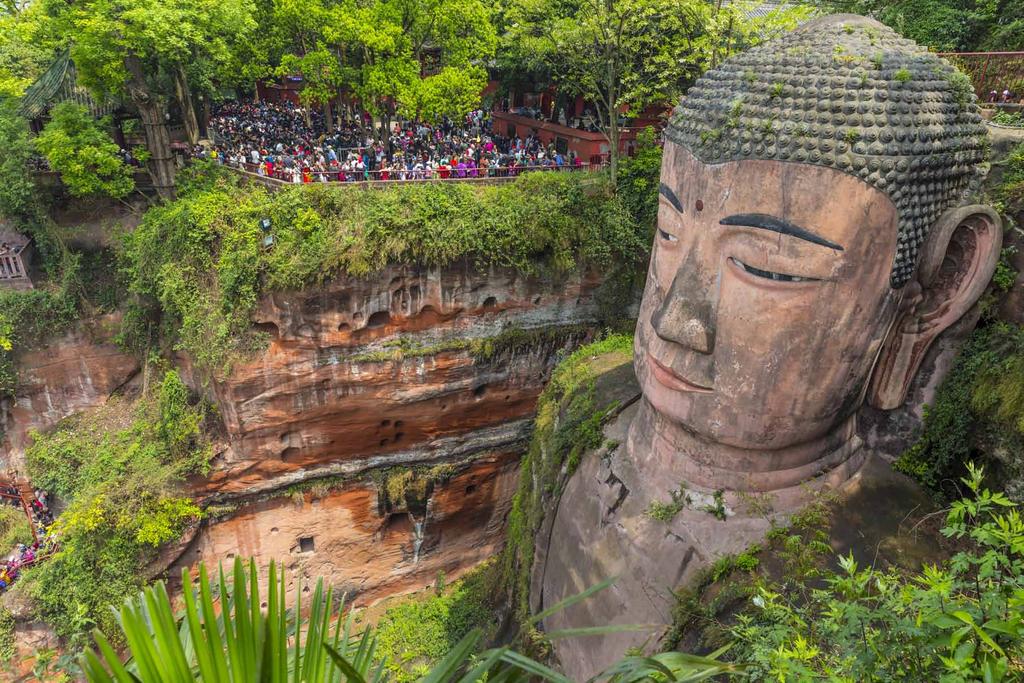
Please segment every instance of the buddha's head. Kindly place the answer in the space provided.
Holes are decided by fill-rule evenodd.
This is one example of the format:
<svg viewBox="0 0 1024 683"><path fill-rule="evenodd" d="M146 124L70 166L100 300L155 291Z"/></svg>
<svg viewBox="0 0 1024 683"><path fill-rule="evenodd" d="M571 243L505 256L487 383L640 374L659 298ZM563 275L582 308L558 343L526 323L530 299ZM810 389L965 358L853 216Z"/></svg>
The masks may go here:
<svg viewBox="0 0 1024 683"><path fill-rule="evenodd" d="M999 218L991 208L969 203L982 175L987 135L968 83L946 62L873 20L848 15L821 18L779 39L736 56L702 77L675 110L667 129L659 199L658 227L636 334L635 363L644 396L658 415L707 441L745 449L778 449L822 439L849 421L866 399L884 409L901 404L922 357L935 337L974 306L993 274L1001 241Z"/></svg>

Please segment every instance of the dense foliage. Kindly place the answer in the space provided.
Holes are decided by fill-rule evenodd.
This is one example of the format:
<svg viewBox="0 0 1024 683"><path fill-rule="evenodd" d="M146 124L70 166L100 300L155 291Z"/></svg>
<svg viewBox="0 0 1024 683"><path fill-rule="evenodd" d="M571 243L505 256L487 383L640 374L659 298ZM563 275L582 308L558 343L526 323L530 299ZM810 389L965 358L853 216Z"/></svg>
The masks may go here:
<svg viewBox="0 0 1024 683"><path fill-rule="evenodd" d="M972 459L983 459L1006 487L1009 494L1018 499L1024 498L1024 466L1020 461L1020 449L1024 442L1024 329L1008 323L994 323L977 329L962 349L953 368L939 389L933 402L925 411L925 427L922 436L897 462L897 468L916 477L928 486L952 497L956 496L956 481L964 472L965 463Z"/></svg>
<svg viewBox="0 0 1024 683"><path fill-rule="evenodd" d="M295 591L295 608L289 607L288 581L283 568L270 564L263 604L256 564L251 560L246 568L237 557L232 572L220 567L219 580L212 581L201 564L198 591L186 569L182 572L185 614L176 613L162 582L123 602L119 624L130 655L126 664L103 632L94 632L98 651L86 651L80 662L89 683L219 683L248 681L326 683L383 683L390 668L386 654L379 653L373 627L356 633L354 612L341 618L342 605L336 605L332 589L323 590L323 580L318 578L306 619L300 592ZM552 669L502 646L477 653L482 640L481 630L470 630L440 661L415 679L427 683L462 683L547 681L551 683L571 683ZM734 665L678 653L664 653L650 657L628 656L591 679L592 683L618 681L668 680L689 683L741 669Z"/></svg>
<svg viewBox="0 0 1024 683"><path fill-rule="evenodd" d="M185 527L200 517L200 509L179 489L186 475L206 472L211 451L201 427L207 406L191 403L188 391L175 371L168 371L137 401L115 398L101 408L63 420L51 433L33 435L34 441L26 453L28 473L35 485L50 491L68 504L54 524L61 548L53 558L28 571L16 588L32 595L40 615L75 644L94 625L109 629L115 622L107 607L144 585L143 567L158 546L178 538Z"/></svg>
<svg viewBox="0 0 1024 683"><path fill-rule="evenodd" d="M96 121L86 107L69 101L56 105L50 113L50 119L35 140L36 147L47 160L51 169L61 174L61 180L73 196L104 195L119 198L126 196L135 188L131 169L119 154L120 149L105 130L110 124L109 119Z"/></svg>
<svg viewBox="0 0 1024 683"><path fill-rule="evenodd" d="M1024 527L1018 508L1004 495L984 488L981 470L971 468L964 481L970 496L951 505L942 534L959 542L964 548L941 565L926 565L914 574L858 566L851 556L840 558L838 571L817 568L812 558L829 553L829 546L779 529L786 566L778 577L754 575L744 589L750 601L726 636L737 642L729 656L749 664L748 675L752 681L826 681L899 680L956 682L1020 680L1024 673Z"/></svg>
<svg viewBox="0 0 1024 683"><path fill-rule="evenodd" d="M828 12L850 12L875 16L902 34L922 44L939 51L963 52L968 51L1024 51L1024 6L1014 0L818 0L814 3Z"/></svg>
<svg viewBox="0 0 1024 683"><path fill-rule="evenodd" d="M338 274L366 275L394 262L445 265L465 258L479 266L508 266L526 273L563 273L587 263L605 268L642 263L647 239L604 176L573 173L533 173L504 185L436 184L406 185L370 192L356 188L311 186L272 192L259 187L239 187L223 176L183 194L178 201L151 209L137 229L125 238L124 265L131 291L138 295L140 306L126 315L125 343L142 348L150 342L146 336L159 320L180 349L187 350L200 368L214 372L223 371L235 356L261 344L249 320L262 292L312 286ZM270 219L273 245L266 247L260 221Z"/></svg>
<svg viewBox="0 0 1024 683"><path fill-rule="evenodd" d="M762 12L749 12L742 3L711 3L697 0L506 0L500 20L504 28L499 63L511 74L532 73L541 84L551 83L563 98L582 97L594 106L599 129L607 137L612 176L616 176L622 112L634 118L651 105L671 107L697 76L737 51L779 35L810 15L809 7L801 3L775 5Z"/></svg>
<svg viewBox="0 0 1024 683"><path fill-rule="evenodd" d="M498 608L493 603L497 596L492 592L491 564L484 564L449 586L443 584L443 574L439 575L434 591L407 599L389 608L378 622L376 628L379 657L384 661L389 678L397 683L408 683L422 677L448 654L467 634L477 628L483 636L484 642L489 642L496 633Z"/></svg>
<svg viewBox="0 0 1024 683"><path fill-rule="evenodd" d="M604 422L617 411L618 403L598 397L594 380L601 371L631 361L633 337L614 333L604 339L579 348L557 366L538 401L534 432L527 452L521 461L519 487L514 495L506 529L506 545L499 560L500 583L512 601L511 607L524 646L543 652L542 635L530 624L529 587L534 555L535 538L546 513L556 505L562 486L578 465L585 451L601 445Z"/></svg>

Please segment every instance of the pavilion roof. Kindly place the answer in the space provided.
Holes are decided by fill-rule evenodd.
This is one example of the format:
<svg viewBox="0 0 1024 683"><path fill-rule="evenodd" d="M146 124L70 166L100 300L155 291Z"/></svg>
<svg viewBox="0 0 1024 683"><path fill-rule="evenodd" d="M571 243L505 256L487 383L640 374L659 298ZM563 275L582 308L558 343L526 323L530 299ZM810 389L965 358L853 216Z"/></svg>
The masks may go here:
<svg viewBox="0 0 1024 683"><path fill-rule="evenodd" d="M98 117L110 114L117 108L114 102L103 103L97 102L86 89L78 84L75 66L69 51L65 48L51 65L25 92L19 105L19 113L31 120L45 115L54 105L67 101L73 101L88 108L94 117Z"/></svg>

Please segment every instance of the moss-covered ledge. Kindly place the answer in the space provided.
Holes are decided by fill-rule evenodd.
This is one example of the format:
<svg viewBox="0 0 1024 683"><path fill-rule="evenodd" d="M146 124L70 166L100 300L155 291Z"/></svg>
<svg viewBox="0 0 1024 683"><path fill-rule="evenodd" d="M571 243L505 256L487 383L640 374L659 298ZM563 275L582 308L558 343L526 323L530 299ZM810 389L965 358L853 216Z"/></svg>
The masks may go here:
<svg viewBox="0 0 1024 683"><path fill-rule="evenodd" d="M507 541L498 566L498 579L508 596L513 623L524 646L535 651L544 651L544 637L529 623L530 613L531 577L535 563L538 538L542 536L547 512L555 509L564 486L586 452L604 446L603 425L635 399L639 393L632 370L632 336L615 334L578 349L557 366L548 385L539 398L534 432L528 450L521 463L519 487L514 497L507 528Z"/></svg>
<svg viewBox="0 0 1024 683"><path fill-rule="evenodd" d="M134 303L126 315L122 342L141 351L155 347L157 340L187 352L198 369L217 374L229 368L232 360L264 346L267 337L252 325L254 311L264 294L315 288L339 276L365 277L378 273L393 263L441 268L465 260L481 270L494 267L512 269L527 276L560 276L594 266L614 280L618 272L631 286L647 258L647 233L605 174L526 174L500 187L456 184L412 184L371 191L348 187L303 186L272 192L259 187L239 185L234 177L211 168L197 168L183 184L179 200L150 209L136 230L125 237L121 263Z"/></svg>

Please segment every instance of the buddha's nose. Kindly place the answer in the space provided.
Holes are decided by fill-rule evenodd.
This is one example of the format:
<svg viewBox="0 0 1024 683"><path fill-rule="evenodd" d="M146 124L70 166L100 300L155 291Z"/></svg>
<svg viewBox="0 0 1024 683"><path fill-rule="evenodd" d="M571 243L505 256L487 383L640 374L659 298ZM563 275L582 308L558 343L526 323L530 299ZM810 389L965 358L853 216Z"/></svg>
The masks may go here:
<svg viewBox="0 0 1024 683"><path fill-rule="evenodd" d="M691 269L685 268L678 272L660 307L652 314L651 323L656 334L663 339L676 343L698 353L711 355L715 345L715 316L713 302L709 294L710 288L709 284L700 282Z"/></svg>

